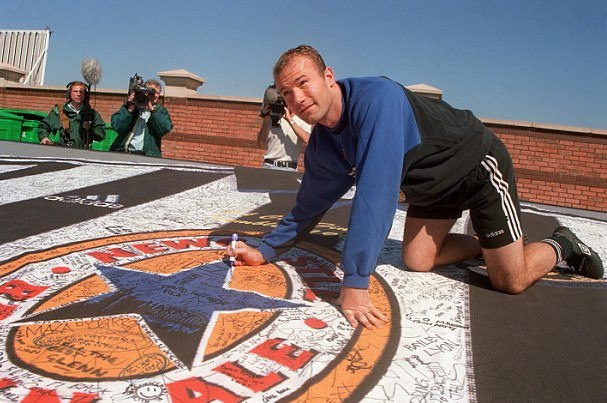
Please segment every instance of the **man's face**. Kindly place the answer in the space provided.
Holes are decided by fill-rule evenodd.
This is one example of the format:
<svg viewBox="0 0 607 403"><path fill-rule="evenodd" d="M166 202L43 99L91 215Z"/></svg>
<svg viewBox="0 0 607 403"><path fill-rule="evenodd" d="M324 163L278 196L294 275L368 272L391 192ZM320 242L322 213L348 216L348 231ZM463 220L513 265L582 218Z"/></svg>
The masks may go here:
<svg viewBox="0 0 607 403"><path fill-rule="evenodd" d="M73 105L75 106L79 106L83 104L84 103L86 91L84 86L75 84L71 86L70 91L70 99Z"/></svg>
<svg viewBox="0 0 607 403"><path fill-rule="evenodd" d="M155 92L152 96L152 94L148 94L148 98L152 104L156 104L160 96L160 87L156 85L150 84L146 86L149 88L154 88Z"/></svg>
<svg viewBox="0 0 607 403"><path fill-rule="evenodd" d="M322 75L313 62L307 58L303 57L296 57L287 64L282 70L279 75L275 77L277 88L283 97L287 106L291 112L298 116L309 124L313 124L326 122L327 115L333 105L333 100L330 89L335 83L332 70L328 67Z"/></svg>

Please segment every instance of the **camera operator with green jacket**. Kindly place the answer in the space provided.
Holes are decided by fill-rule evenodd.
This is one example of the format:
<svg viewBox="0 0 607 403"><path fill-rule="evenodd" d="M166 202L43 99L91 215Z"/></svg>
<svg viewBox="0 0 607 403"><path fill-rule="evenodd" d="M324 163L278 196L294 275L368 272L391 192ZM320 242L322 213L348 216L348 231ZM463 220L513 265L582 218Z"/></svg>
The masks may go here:
<svg viewBox="0 0 607 403"><path fill-rule="evenodd" d="M173 125L168 110L158 103L161 91L161 84L155 80L148 80L142 84L130 85L128 98L125 104L111 116L111 124L118 134L118 136L110 147L110 151L118 151L155 157L161 157L161 138L172 129ZM141 79L136 75L130 80L137 79Z"/></svg>
<svg viewBox="0 0 607 403"><path fill-rule="evenodd" d="M56 144L69 147L78 148L89 148L93 140L102 141L105 137L105 124L99 114L95 110L91 108L88 102L89 91L88 87L85 83L78 81L74 81L67 84L66 97L67 101L63 105L61 111L58 105L55 105L48 115L39 123L38 130L38 136L41 144L48 145ZM51 137L57 133L60 133L55 142Z"/></svg>

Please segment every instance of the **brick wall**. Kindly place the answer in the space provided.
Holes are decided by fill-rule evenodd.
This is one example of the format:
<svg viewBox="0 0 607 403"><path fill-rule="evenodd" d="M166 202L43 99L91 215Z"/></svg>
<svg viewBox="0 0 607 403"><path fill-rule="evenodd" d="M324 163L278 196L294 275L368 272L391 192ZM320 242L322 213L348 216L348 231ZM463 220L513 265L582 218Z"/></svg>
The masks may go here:
<svg viewBox="0 0 607 403"><path fill-rule="evenodd" d="M249 101L211 99L206 98L192 99L166 98L164 104L169 110L174 123L174 130L163 139L163 156L169 158L200 161L218 164L232 165L259 166L265 150L257 148L256 139L261 120L258 116L260 103Z"/></svg>
<svg viewBox="0 0 607 403"><path fill-rule="evenodd" d="M516 171L519 193L522 200L545 204L607 212L607 131L548 125L483 119L486 125L502 139L511 152ZM256 147L256 138L261 122L258 114L261 100L200 95L185 98L166 97L163 102L170 112L174 125L174 130L163 138L163 156L167 158L196 161L228 165L261 166L264 150ZM56 87L25 87L17 85L7 84L0 86L0 107L5 107L48 111L56 103L62 103L65 89ZM92 104L106 122L110 121L111 114L118 109L125 97L125 91L97 90L92 98Z"/></svg>
<svg viewBox="0 0 607 403"><path fill-rule="evenodd" d="M545 125L541 126L511 122L499 122L485 119L484 123L500 137L510 151L516 171L519 194L522 200L552 205L607 212L607 131Z"/></svg>

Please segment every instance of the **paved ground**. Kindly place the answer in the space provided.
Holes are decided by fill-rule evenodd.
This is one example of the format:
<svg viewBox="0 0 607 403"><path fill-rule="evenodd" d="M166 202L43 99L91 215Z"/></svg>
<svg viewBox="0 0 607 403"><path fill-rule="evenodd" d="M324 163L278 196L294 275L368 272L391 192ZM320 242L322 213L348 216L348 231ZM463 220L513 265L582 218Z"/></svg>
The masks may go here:
<svg viewBox="0 0 607 403"><path fill-rule="evenodd" d="M0 401L31 399L126 401L346 401L606 401L607 357L606 347L607 283L570 276L558 268L519 297L496 293L489 284L480 259L423 274L403 270L399 252L407 206L400 206L371 284L373 301L391 320L380 331L350 329L333 303L342 274L337 268L347 224L350 199L344 197L326 215L313 232L279 262L255 268L228 268L222 252L232 232L253 245L289 210L298 187L299 174L16 143L0 141ZM607 262L607 214L527 204L523 205L524 227L531 239L539 239L560 223L573 227ZM453 230L468 232L468 222L464 216Z"/></svg>

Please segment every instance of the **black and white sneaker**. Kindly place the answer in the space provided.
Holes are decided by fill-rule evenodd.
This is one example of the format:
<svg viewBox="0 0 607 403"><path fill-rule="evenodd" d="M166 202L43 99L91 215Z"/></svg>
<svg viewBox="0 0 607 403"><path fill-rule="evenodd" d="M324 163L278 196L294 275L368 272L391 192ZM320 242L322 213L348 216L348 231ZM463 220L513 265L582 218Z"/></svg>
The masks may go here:
<svg viewBox="0 0 607 403"><path fill-rule="evenodd" d="M573 247L573 253L566 261L571 271L575 274L577 274L594 279L599 279L603 278L604 272L603 264L598 254L585 244L568 228L564 226L556 228L553 234L563 236L571 242Z"/></svg>

